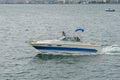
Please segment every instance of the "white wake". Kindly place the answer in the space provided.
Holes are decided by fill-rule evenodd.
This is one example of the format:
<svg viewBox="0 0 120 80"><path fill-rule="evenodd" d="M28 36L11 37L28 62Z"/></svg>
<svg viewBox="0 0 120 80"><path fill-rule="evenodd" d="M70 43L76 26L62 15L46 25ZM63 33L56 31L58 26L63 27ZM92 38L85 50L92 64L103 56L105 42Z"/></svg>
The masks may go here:
<svg viewBox="0 0 120 80"><path fill-rule="evenodd" d="M102 53L107 54L112 54L112 55L116 54L120 55L120 46L118 45L110 45L112 46L107 46L102 49Z"/></svg>

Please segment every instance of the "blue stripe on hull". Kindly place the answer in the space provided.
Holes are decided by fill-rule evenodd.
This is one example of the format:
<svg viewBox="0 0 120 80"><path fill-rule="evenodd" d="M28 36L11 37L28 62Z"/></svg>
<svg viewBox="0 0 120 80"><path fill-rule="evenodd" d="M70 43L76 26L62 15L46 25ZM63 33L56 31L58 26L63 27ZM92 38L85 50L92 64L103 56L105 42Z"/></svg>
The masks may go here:
<svg viewBox="0 0 120 80"><path fill-rule="evenodd" d="M92 52L96 53L98 51L96 49L92 49L82 48L76 48L64 47L59 47L47 46L32 46L39 50L53 50L66 51L74 51L87 52Z"/></svg>

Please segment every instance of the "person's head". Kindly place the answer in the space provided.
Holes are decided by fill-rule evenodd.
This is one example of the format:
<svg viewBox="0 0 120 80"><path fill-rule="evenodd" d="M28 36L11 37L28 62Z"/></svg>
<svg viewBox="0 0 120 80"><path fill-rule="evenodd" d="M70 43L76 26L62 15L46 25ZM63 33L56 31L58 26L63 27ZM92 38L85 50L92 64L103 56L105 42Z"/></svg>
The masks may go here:
<svg viewBox="0 0 120 80"><path fill-rule="evenodd" d="M65 36L64 30L63 32L62 30L62 35Z"/></svg>

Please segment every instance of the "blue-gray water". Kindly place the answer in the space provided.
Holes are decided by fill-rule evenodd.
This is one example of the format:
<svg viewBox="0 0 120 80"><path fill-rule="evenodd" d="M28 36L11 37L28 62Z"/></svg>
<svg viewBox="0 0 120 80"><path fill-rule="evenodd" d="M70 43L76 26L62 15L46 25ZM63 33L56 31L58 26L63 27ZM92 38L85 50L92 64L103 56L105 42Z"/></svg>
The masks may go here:
<svg viewBox="0 0 120 80"><path fill-rule="evenodd" d="M2 5L1 3L0 8L0 80L120 80L120 5L33 5L12 5L10 4L6 5ZM58 52L45 52L48 53L52 53L51 55L47 55L42 52L40 52L36 50L25 42L26 41L32 39L40 40L40 39L44 40L45 39L53 39L61 36L61 31L65 31L67 35L71 35L72 37L75 28L78 27L82 27L80 26L84 26L85 30L85 32L79 34L82 36L82 40L86 42L94 42L103 45L103 50L100 52L104 54L100 55L56 55L54 54ZM116 12L106 12L104 11L109 8L112 8L116 10Z"/></svg>

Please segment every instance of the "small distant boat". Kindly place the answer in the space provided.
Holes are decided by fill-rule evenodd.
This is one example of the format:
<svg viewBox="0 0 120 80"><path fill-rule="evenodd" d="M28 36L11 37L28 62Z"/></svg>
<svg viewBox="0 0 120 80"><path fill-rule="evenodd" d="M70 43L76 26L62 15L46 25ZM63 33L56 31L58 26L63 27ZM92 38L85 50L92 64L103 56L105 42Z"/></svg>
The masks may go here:
<svg viewBox="0 0 120 80"><path fill-rule="evenodd" d="M47 40L33 41L28 41L28 43L38 50L42 50L57 51L62 51L66 52L67 51L69 53L73 53L74 55L74 52L78 52L79 54L82 53L96 53L101 51L101 45L98 45L94 43L85 43L81 41L80 40L77 36L76 38L74 37L70 37L62 36L61 38L52 40ZM79 31L79 30L83 32L84 32L84 29L77 29L74 31Z"/></svg>
<svg viewBox="0 0 120 80"><path fill-rule="evenodd" d="M106 12L115 12L115 9L107 9Z"/></svg>

